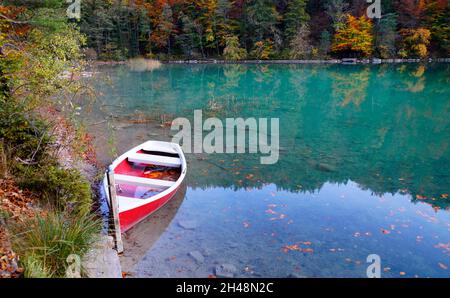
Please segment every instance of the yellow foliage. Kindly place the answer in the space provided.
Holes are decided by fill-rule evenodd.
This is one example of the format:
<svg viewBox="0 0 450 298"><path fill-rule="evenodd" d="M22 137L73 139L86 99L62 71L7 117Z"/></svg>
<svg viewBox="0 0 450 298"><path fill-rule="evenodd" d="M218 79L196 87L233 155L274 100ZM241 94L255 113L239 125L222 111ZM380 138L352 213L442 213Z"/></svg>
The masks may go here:
<svg viewBox="0 0 450 298"><path fill-rule="evenodd" d="M273 52L273 41L270 39L266 39L263 41L259 41L255 42L254 48L250 55L254 56L257 59L267 60L268 59L272 56Z"/></svg>
<svg viewBox="0 0 450 298"><path fill-rule="evenodd" d="M344 52L348 51L355 52L359 52L365 56L369 56L373 50L373 32L372 34L373 25L370 19L369 20L366 16L362 16L358 18L348 14L346 24L342 27L336 31L331 49L334 52Z"/></svg>
<svg viewBox="0 0 450 298"><path fill-rule="evenodd" d="M400 53L404 56L411 56L416 57L423 58L427 57L428 53L427 47L430 43L431 33L428 29L422 28L415 29L404 29L400 30L400 33L403 38L402 47Z"/></svg>

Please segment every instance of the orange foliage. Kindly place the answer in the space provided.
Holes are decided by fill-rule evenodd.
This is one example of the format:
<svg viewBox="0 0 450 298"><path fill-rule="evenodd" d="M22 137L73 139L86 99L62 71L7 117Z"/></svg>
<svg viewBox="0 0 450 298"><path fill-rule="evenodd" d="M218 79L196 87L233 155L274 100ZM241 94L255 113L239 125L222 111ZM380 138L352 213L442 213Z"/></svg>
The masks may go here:
<svg viewBox="0 0 450 298"><path fill-rule="evenodd" d="M372 52L373 48L373 37L372 30L373 26L371 20L364 16L358 18L353 16L349 14L347 17L347 21L345 25L335 33L334 40L331 48L333 52L359 52L365 56L369 56Z"/></svg>
<svg viewBox="0 0 450 298"><path fill-rule="evenodd" d="M404 29L400 30L400 33L403 38L403 46L400 52L401 55L406 56L413 56L421 58L425 58L428 54L428 50L427 47L430 43L431 33L428 29L422 28L418 28L416 29Z"/></svg>
<svg viewBox="0 0 450 298"><path fill-rule="evenodd" d="M0 18L0 27L2 35L14 35L17 37L21 37L28 33L30 26L27 24L22 24L9 22L8 19ZM19 15L25 11L25 7L7 6L0 5L0 13L7 18L12 20L16 20Z"/></svg>

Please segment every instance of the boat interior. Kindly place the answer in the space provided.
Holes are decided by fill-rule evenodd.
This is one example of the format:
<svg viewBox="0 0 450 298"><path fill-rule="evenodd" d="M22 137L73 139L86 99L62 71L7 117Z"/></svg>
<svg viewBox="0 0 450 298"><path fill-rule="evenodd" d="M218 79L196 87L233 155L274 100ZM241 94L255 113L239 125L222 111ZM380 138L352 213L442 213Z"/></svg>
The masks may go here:
<svg viewBox="0 0 450 298"><path fill-rule="evenodd" d="M130 154L121 162L117 166L114 170L114 175L117 188L117 195L131 198L146 199L155 195L175 184L181 174L181 170L182 162L178 154L158 151L140 150Z"/></svg>

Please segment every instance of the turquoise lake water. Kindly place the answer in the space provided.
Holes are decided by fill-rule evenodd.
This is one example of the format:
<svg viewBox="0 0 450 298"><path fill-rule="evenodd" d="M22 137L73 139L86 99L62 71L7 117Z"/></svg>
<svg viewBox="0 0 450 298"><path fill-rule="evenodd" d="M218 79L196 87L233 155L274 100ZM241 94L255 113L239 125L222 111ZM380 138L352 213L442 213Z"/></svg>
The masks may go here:
<svg viewBox="0 0 450 298"><path fill-rule="evenodd" d="M381 277L450 277L450 189L450 80L448 64L433 65L400 64L395 65L165 65L152 71L137 72L124 65L99 67L95 76L96 89L101 93L93 105L84 108L84 115L94 136L100 162L106 165L117 154L148 139L170 140L176 132L170 130L170 122L177 117L192 119L194 110L201 109L204 117L231 118L280 118L280 155L275 165L261 165L259 154L187 154L188 170L185 195L177 204L151 246L137 257L131 275L146 277L206 277L215 274L215 266L231 263L236 277L365 277L369 253L381 256ZM191 255L194 251L202 257L196 261ZM193 227L186 229L186 221ZM153 232L149 223L148 234Z"/></svg>

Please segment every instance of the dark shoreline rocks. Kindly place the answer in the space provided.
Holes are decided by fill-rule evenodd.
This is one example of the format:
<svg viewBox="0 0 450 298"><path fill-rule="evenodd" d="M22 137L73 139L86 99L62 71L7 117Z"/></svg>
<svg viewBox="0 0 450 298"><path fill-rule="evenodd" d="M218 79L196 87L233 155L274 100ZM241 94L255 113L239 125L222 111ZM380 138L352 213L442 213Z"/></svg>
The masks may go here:
<svg viewBox="0 0 450 298"><path fill-rule="evenodd" d="M374 58L368 59L346 58L343 59L311 60L237 60L233 61L229 60L212 59L198 60L172 60L162 61L162 63L167 64L378 64L389 63L387 64L396 63L431 63L435 62L442 63L450 63L450 58L439 58L417 59L384 59Z"/></svg>
<svg viewBox="0 0 450 298"><path fill-rule="evenodd" d="M420 59L412 58L404 59L396 58L388 59L372 58L368 59L346 58L341 59L322 59L300 60L281 60L234 60L212 59L189 59L169 60L159 61L164 64L388 64L411 63L450 63L450 58L434 58ZM119 65L126 64L126 61L95 61L94 65Z"/></svg>

